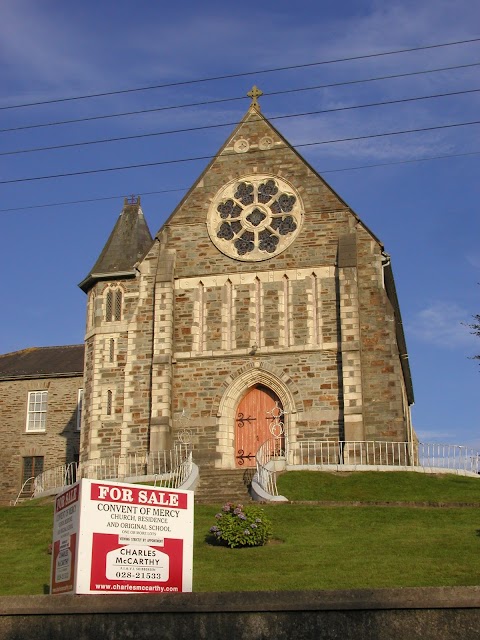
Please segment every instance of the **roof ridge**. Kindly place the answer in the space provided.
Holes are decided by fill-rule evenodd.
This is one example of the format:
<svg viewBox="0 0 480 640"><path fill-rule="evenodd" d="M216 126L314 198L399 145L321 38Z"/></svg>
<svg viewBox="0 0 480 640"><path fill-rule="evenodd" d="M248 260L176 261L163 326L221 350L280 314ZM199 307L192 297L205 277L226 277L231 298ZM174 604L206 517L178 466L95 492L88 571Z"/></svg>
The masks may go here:
<svg viewBox="0 0 480 640"><path fill-rule="evenodd" d="M85 347L84 343L80 343L72 345L59 345L37 346L25 347L25 348L6 353L0 354L0 358L10 356L16 354L26 353L31 352L38 350L55 349L63 349L68 348Z"/></svg>

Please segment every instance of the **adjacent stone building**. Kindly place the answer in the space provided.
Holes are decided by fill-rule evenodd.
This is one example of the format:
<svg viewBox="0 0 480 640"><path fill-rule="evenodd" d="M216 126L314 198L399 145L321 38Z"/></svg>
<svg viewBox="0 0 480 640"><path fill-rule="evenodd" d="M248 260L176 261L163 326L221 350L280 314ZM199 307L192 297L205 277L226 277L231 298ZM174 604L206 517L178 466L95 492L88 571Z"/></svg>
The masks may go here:
<svg viewBox="0 0 480 640"><path fill-rule="evenodd" d="M291 448L300 439L409 441L413 436L409 409L413 396L405 342L389 257L382 244L351 209L262 115L255 97L244 118L153 239L149 232L138 197L126 201L117 223L98 260L80 286L87 293L88 321L85 339L84 403L80 459L170 449L187 426L197 463L224 469L253 464L255 451L270 434L274 406L284 412L286 438Z"/></svg>
<svg viewBox="0 0 480 640"><path fill-rule="evenodd" d="M0 504L7 504L17 497L22 486L26 482L26 494L31 488L31 478L37 476L44 470L78 460L79 449L83 380L84 345L32 348L0 356Z"/></svg>

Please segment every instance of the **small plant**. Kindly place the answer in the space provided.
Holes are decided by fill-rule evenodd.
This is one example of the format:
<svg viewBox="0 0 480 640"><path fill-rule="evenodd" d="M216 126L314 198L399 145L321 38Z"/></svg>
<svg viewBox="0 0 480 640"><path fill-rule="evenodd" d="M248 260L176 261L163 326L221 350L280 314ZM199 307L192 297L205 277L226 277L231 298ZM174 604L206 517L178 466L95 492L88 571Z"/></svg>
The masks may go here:
<svg viewBox="0 0 480 640"><path fill-rule="evenodd" d="M271 524L261 508L254 506L250 506L244 507L240 504L235 505L228 501L222 508L221 512L215 514L216 524L210 528L210 532L214 538L215 542L226 545L232 548L238 547L261 546L266 544L271 535Z"/></svg>

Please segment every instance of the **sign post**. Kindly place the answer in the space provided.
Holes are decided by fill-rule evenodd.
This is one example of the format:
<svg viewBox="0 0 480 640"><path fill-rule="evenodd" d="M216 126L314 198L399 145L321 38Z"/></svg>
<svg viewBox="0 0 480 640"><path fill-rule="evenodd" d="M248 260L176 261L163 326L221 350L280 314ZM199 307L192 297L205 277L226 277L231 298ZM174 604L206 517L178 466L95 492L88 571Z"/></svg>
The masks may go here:
<svg viewBox="0 0 480 640"><path fill-rule="evenodd" d="M57 496L55 510L51 580L51 593L143 593L186 592L192 590L193 538L193 492L113 482L82 479Z"/></svg>

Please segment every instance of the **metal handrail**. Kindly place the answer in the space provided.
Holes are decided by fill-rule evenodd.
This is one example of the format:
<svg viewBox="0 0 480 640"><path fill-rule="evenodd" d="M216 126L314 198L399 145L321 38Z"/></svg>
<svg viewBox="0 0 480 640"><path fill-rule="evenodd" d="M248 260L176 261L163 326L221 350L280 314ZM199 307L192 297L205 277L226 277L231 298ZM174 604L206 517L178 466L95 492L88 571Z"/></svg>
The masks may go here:
<svg viewBox="0 0 480 640"><path fill-rule="evenodd" d="M261 445L256 455L256 480L266 493L273 496L279 495L276 483L277 470L274 461L285 460L287 469L304 468L346 468L359 470L373 467L385 469L406 468L416 471L445 471L475 475L480 478L480 453L472 448L459 445L381 441L300 440L291 444L286 437L269 439ZM155 485L176 488L185 482L192 470L193 465L191 449L188 444L181 443L174 450L141 454L132 454L125 456L115 456L55 467L25 481L13 504L16 505L26 485L33 480L33 498L45 492L53 493L83 477L100 480L121 480L153 476Z"/></svg>
<svg viewBox="0 0 480 640"><path fill-rule="evenodd" d="M255 479L263 490L268 494L272 496L278 496L278 490L276 482L276 477L277 471L275 467L274 462L280 459L284 460L286 456L284 438L270 438L261 445L256 454L256 465L257 471Z"/></svg>
<svg viewBox="0 0 480 640"><path fill-rule="evenodd" d="M306 439L291 443L288 450L287 468L304 467L329 467L348 466L358 468L370 466L376 467L407 468L421 471L425 469L469 473L477 476L480 472L480 453L473 448L460 445L384 441L349 441L315 440Z"/></svg>
<svg viewBox="0 0 480 640"><path fill-rule="evenodd" d="M11 505L15 507L18 502L20 497L23 492L26 485L31 481L35 479L34 475L26 480L24 482L15 500L10 502ZM33 496L33 492L30 498L31 500Z"/></svg>
<svg viewBox="0 0 480 640"><path fill-rule="evenodd" d="M278 489L276 483L277 470L274 463L280 454L286 458L286 470L305 469L329 470L327 469L369 470L373 468L382 470L405 469L422 472L429 471L458 473L480 477L480 453L473 448L460 445L439 444L435 443L378 441L299 440L293 443L286 441L286 450L279 451L276 439L270 439L261 445L256 455L257 474L254 479L269 496L278 496Z"/></svg>
<svg viewBox="0 0 480 640"><path fill-rule="evenodd" d="M81 478L101 480L130 480L147 477L154 478L156 486L176 488L185 482L192 471L193 465L192 453L189 446L185 444L180 444L173 450L153 452L142 454L129 454L122 456L112 456L59 466L45 471L34 479L34 489L33 493L35 497L46 492L53 493Z"/></svg>

